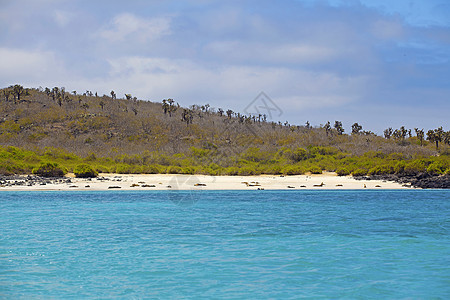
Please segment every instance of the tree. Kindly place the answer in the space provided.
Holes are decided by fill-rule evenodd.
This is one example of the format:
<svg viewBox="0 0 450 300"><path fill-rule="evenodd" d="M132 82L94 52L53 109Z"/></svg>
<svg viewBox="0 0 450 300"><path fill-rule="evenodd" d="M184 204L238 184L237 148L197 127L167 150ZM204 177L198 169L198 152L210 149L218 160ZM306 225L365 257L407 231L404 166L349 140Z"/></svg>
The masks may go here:
<svg viewBox="0 0 450 300"><path fill-rule="evenodd" d="M164 113L165 114L169 113L169 117L172 117L172 113L176 111L179 106L179 103L175 104L175 102L174 100L169 98L170 99L164 99L162 102L162 106Z"/></svg>
<svg viewBox="0 0 450 300"><path fill-rule="evenodd" d="M22 88L24 87L18 84L17 84L13 86L13 91L15 98L17 95L17 100L20 101L20 96L22 95L26 95L28 94L26 89Z"/></svg>
<svg viewBox="0 0 450 300"><path fill-rule="evenodd" d="M393 130L390 126L389 128L385 129L383 133L384 133L384 137L387 139L390 139L393 134Z"/></svg>
<svg viewBox="0 0 450 300"><path fill-rule="evenodd" d="M443 136L443 143L449 145L450 145L450 131L448 131L444 133Z"/></svg>
<svg viewBox="0 0 450 300"><path fill-rule="evenodd" d="M192 124L193 118L193 111L189 109L183 109L182 116L182 121L186 122L187 125Z"/></svg>
<svg viewBox="0 0 450 300"><path fill-rule="evenodd" d="M310 122L308 121L306 121L305 127L308 129L312 128L311 127Z"/></svg>
<svg viewBox="0 0 450 300"><path fill-rule="evenodd" d="M422 129L419 130L418 128L414 128L416 135L420 142L420 146L423 146L424 132L424 130Z"/></svg>
<svg viewBox="0 0 450 300"><path fill-rule="evenodd" d="M401 126L399 130L400 134L400 136L403 140L405 139L408 132L408 130L404 127L406 126Z"/></svg>
<svg viewBox="0 0 450 300"><path fill-rule="evenodd" d="M352 134L355 135L359 134L362 129L362 126L357 123L354 123L352 126Z"/></svg>
<svg viewBox="0 0 450 300"><path fill-rule="evenodd" d="M164 114L168 114L167 113L169 109L169 105L166 99L162 100L162 106L164 113Z"/></svg>
<svg viewBox="0 0 450 300"><path fill-rule="evenodd" d="M8 102L9 100L10 95L12 94L11 90L7 89L5 89L1 92L3 92L3 96L5 97L5 101Z"/></svg>
<svg viewBox="0 0 450 300"><path fill-rule="evenodd" d="M324 125L326 126L324 126L326 133L327 137L328 136L332 128L331 129L331 125L329 121Z"/></svg>
<svg viewBox="0 0 450 300"><path fill-rule="evenodd" d="M168 99L167 101L169 104L169 117L172 117L172 113L176 111L179 105L175 105L175 101L172 99Z"/></svg>
<svg viewBox="0 0 450 300"><path fill-rule="evenodd" d="M55 100L59 94L60 94L59 89L58 87L54 87L51 92L51 96L53 101L55 101Z"/></svg>
<svg viewBox="0 0 450 300"><path fill-rule="evenodd" d="M444 136L444 132L442 126L434 130L429 130L427 133L427 139L431 142L435 142L437 151L439 144L439 142L442 142Z"/></svg>
<svg viewBox="0 0 450 300"><path fill-rule="evenodd" d="M342 135L343 134L345 130L343 129L342 122L338 121L335 121L334 128L337 130L338 134L338 135Z"/></svg>

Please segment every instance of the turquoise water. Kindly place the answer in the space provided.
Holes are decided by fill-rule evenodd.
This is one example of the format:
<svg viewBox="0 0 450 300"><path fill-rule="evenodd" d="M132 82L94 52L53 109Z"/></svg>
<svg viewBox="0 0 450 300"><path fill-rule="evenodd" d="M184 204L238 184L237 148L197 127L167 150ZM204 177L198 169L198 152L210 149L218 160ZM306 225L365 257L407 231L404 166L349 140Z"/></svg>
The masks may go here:
<svg viewBox="0 0 450 300"><path fill-rule="evenodd" d="M401 298L450 299L450 191L205 191L192 194L188 192L64 192L1 192L0 200L0 299L113 298L263 299L269 298L290 299L305 297L325 298L396 299Z"/></svg>

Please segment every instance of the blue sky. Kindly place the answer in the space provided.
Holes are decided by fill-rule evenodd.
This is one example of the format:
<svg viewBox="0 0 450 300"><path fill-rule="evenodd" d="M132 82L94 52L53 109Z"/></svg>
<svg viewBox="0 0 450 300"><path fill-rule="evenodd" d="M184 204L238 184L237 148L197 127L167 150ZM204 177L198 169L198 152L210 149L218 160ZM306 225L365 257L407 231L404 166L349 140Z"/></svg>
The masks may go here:
<svg viewBox="0 0 450 300"><path fill-rule="evenodd" d="M139 98L156 101L171 97L184 106L209 103L213 107L229 108L242 112L261 91L265 92L283 112L274 119L303 125L308 119L313 126L340 119L348 132L353 122L359 122L365 129L381 133L384 128L405 125L409 128L435 128L442 125L449 130L450 95L450 0L338 0L226 1L204 0L176 1L131 0L127 1L0 0L0 87L20 83L28 87L63 86L70 90L84 91L89 90L107 94L114 89L118 95L129 93Z"/></svg>

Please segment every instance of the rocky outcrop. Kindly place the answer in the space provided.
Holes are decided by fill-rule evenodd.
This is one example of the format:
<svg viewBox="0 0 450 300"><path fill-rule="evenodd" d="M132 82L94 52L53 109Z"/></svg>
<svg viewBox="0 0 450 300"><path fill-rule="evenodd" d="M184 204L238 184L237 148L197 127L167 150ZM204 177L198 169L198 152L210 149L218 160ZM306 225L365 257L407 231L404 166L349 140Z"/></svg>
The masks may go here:
<svg viewBox="0 0 450 300"><path fill-rule="evenodd" d="M400 175L394 174L365 176L355 177L355 179L360 180L381 180L392 181L417 188L430 189L450 189L450 175L433 175L426 173L420 173L415 175Z"/></svg>

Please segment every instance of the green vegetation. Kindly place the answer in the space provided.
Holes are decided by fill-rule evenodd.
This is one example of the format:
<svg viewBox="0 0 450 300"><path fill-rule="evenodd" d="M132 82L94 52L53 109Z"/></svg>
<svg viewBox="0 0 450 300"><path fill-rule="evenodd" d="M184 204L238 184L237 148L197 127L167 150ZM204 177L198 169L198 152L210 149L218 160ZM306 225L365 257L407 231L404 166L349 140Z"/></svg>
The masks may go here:
<svg viewBox="0 0 450 300"><path fill-rule="evenodd" d="M95 170L90 166L86 164L81 164L77 166L76 166L74 170L74 173L76 177L81 178L93 178L98 176L98 172Z"/></svg>
<svg viewBox="0 0 450 300"><path fill-rule="evenodd" d="M64 176L65 173L63 169L59 168L57 163L51 163L47 162L49 163L41 163L40 167L33 168L32 173L42 177L60 177Z"/></svg>
<svg viewBox="0 0 450 300"><path fill-rule="evenodd" d="M114 91L107 95L100 96L89 91L80 95L75 91L69 93L63 88L28 89L16 85L0 90L0 174L38 174L44 176L59 176L67 172L73 172L78 177L93 177L102 172L130 174L135 173L146 173L232 175L256 175L260 174L291 175L310 173L319 174L325 171L337 172L341 177L351 174L355 176L391 174L412 175L424 172L435 175L449 174L450 160L450 134L441 127L427 131L415 128L416 135L403 126L398 129L389 128L384 131L384 138L364 129L359 123L353 123L351 134L346 134L341 121L329 122L313 128L308 121L305 126L269 122L265 115L242 115L229 109L213 108L208 105L193 105L188 108L182 108L172 99L164 100L160 103L139 100L126 93L126 99L118 99Z"/></svg>
<svg viewBox="0 0 450 300"><path fill-rule="evenodd" d="M408 157L400 153L386 155L380 152L369 152L361 156L357 156L327 147L314 147L306 150L305 159L299 161L297 156L292 155L292 151L264 152L255 147L251 151L229 156L225 159L218 151L207 150L207 158L202 154L203 150L193 147L189 154L164 155L158 152L145 152L139 155L117 155L113 157L98 157L92 154L85 157L78 156L60 149L50 148L32 151L10 146L0 146L0 171L4 174L27 174L32 173L43 176L61 176L67 172L73 172L78 177L96 177L98 172L130 174L153 174L157 173L178 174L235 175L256 175L260 174L287 175L296 175L308 173L319 174L324 171L335 172L342 177L350 174L356 176L392 174L405 175L415 175L425 172L435 175L448 174L450 167L450 157L446 155L426 157Z"/></svg>

